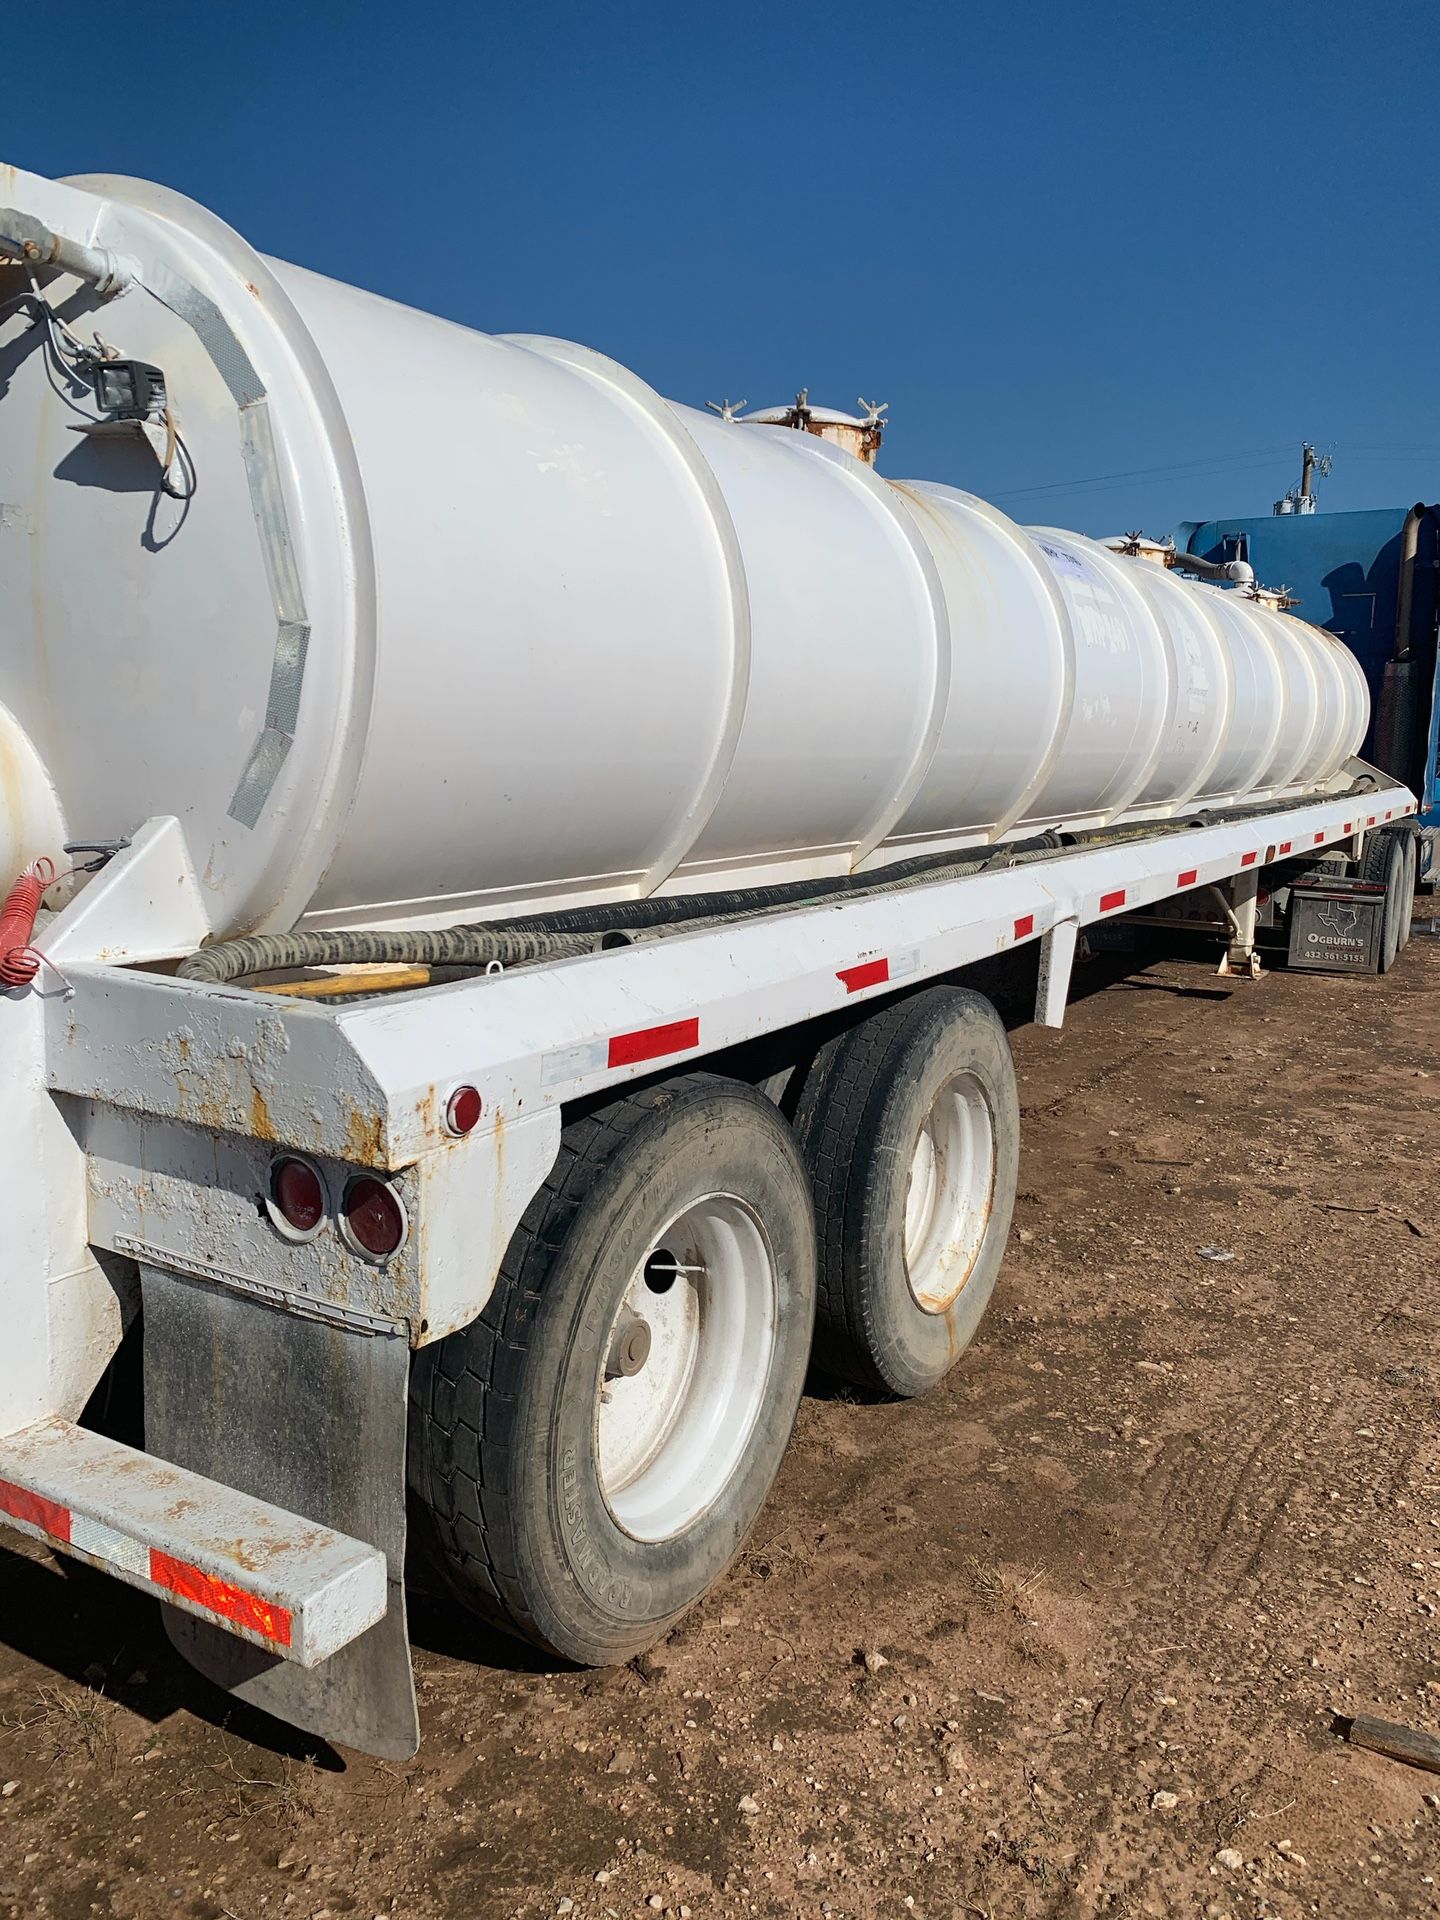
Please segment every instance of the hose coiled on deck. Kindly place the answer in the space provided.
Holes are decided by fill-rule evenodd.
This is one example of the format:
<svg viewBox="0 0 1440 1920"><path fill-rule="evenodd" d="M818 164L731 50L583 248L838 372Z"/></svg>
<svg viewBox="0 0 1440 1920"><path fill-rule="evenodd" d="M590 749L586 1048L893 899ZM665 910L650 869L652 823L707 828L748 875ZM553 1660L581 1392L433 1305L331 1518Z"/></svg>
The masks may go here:
<svg viewBox="0 0 1440 1920"><path fill-rule="evenodd" d="M230 982L252 975L305 967L350 964L398 963L483 969L493 964L508 967L538 960L554 960L593 950L594 934L552 933L536 928L514 931L498 925L483 924L431 931L382 932L363 930L310 931L249 936L196 951L176 969L180 977L215 984Z"/></svg>
<svg viewBox="0 0 1440 1920"><path fill-rule="evenodd" d="M1032 841L999 845L980 857L957 862L950 856L921 856L868 874L837 876L696 895L645 898L550 912L503 921L464 924L445 930L380 932L348 929L252 935L201 949L180 964L180 977L219 985L260 974L304 967L386 963L474 969L555 960L593 951L606 936L684 931L784 909L895 891L924 878L939 880L962 877L1017 860L1053 854L1061 844L1058 836L1048 833Z"/></svg>
<svg viewBox="0 0 1440 1920"><path fill-rule="evenodd" d="M920 855L874 871L694 895L654 896L427 931L334 930L252 935L198 950L176 970L181 977L218 985L260 974L304 967L389 963L475 970L562 959L595 951L602 943L624 945L628 934L661 937L781 910L901 891L917 882L955 879L1104 844L1117 845L1153 834L1154 821L1077 835L1051 829L1024 841L1002 842L960 861L947 854ZM1199 829L1240 817L1262 818L1297 804L1293 798L1258 805L1204 810L1171 826Z"/></svg>

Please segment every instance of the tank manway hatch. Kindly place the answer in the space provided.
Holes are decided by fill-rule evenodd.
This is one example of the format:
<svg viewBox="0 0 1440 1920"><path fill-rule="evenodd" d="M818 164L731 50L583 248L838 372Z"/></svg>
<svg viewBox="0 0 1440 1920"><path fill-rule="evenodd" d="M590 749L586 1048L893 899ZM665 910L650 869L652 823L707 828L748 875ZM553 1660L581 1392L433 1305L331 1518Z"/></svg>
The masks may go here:
<svg viewBox="0 0 1440 1920"><path fill-rule="evenodd" d="M808 389L802 389L791 404L741 413L744 401L735 406L728 401L708 404L724 419L741 423L775 426L806 432L838 446L873 468L883 437L887 403L872 403L860 397L857 404L866 410L862 416L853 416L834 409L812 406L808 398Z"/></svg>

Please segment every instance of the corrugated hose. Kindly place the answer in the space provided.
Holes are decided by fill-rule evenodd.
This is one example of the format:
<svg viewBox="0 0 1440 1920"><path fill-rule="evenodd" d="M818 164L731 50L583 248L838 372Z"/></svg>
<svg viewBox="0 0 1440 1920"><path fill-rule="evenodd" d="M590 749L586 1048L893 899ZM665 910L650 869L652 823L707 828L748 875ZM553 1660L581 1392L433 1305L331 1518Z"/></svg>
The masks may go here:
<svg viewBox="0 0 1440 1920"><path fill-rule="evenodd" d="M629 936L662 937L785 910L901 891L921 880L944 881L1088 848L1098 836L1077 836L1049 830L1029 840L1003 843L962 860L935 854L918 856L876 871L694 895L654 896L427 931L320 930L248 936L203 948L183 961L177 971L181 978L219 984L297 968L375 964L423 965L468 973L578 956L604 947L631 944ZM1198 828L1242 814L1260 817L1295 803L1286 801L1257 807L1208 810L1169 825ZM1154 823L1146 822L1104 831L1103 845L1116 845L1154 833Z"/></svg>
<svg viewBox="0 0 1440 1920"><path fill-rule="evenodd" d="M593 951L611 936L652 933L687 931L783 909L822 904L840 894L850 898L899 890L925 877L935 880L961 877L1022 860L1055 855L1062 842L1050 833L1030 842L1006 844L961 862L931 854L873 873L686 896L653 897L556 911L504 921L473 923L432 931L313 930L248 936L201 949L180 964L179 977L216 984L302 967L388 963L482 970L564 958Z"/></svg>

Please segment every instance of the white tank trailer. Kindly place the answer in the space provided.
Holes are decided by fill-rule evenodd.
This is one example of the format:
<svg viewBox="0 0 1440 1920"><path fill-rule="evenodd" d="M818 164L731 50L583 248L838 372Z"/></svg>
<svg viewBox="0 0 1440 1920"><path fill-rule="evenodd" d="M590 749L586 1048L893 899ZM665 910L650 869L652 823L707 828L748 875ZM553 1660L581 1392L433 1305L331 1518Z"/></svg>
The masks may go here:
<svg viewBox="0 0 1440 1920"><path fill-rule="evenodd" d="M1354 658L1248 577L1146 544L1020 527L968 492L876 473L882 422L797 403L740 417L669 403L615 361L555 338L483 335L261 256L207 211L156 185L105 176L56 183L0 166L0 1143L7 1234L0 1269L0 1521L158 1597L184 1657L236 1696L328 1739L393 1756L419 1741L406 1623L407 1559L485 1619L574 1661L618 1662L652 1644L725 1572L778 1472L809 1364L899 1397L933 1387L965 1352L997 1281L1017 1183L1019 1106L1004 1022L982 988L995 966L1058 1028L1083 931L1117 919L1208 933L1240 980L1284 937L1299 964L1383 972L1402 947L1415 875L1414 796L1355 758L1369 714ZM143 1371L144 1450L83 1409L128 1334Z"/></svg>
<svg viewBox="0 0 1440 1920"><path fill-rule="evenodd" d="M4 275L0 460L0 601L7 610L0 697L9 802L0 832L0 871L63 839L120 837L152 814L178 816L216 936L274 928L424 925L557 905L833 874L1057 825L1069 830L1322 787L1359 747L1369 713L1354 657L1329 636L1246 597L1115 558L1074 534L1022 529L976 497L934 482L893 482L820 437L669 403L615 361L558 339L484 335L261 256L208 212L159 186L108 177L56 185L0 173L0 208L145 268L105 300L79 277L47 275L46 298L78 339L158 370L186 458L172 463L192 501L155 493L161 458L138 420L99 418L94 393L62 371L25 299L25 268Z"/></svg>

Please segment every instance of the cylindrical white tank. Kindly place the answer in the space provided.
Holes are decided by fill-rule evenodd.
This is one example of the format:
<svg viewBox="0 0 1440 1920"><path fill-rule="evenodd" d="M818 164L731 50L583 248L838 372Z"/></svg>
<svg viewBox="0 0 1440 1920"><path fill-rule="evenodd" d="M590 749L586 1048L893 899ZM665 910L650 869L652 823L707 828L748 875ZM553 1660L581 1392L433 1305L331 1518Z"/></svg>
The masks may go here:
<svg viewBox="0 0 1440 1920"><path fill-rule="evenodd" d="M0 241L26 220L116 255L126 289L110 299L65 274L46 280L45 299L81 341L98 329L115 355L159 367L197 484L188 502L160 489L165 433L98 419L94 396L59 365L69 347L21 304L0 307L0 699L56 836L117 839L157 813L179 816L217 933L291 926L436 924L558 904L830 874L1048 826L1082 827L1324 787L1359 746L1368 716L1362 676L1338 642L1237 592L1192 583L1068 533L1023 530L978 499L941 484L888 482L847 452L809 434L672 406L612 360L560 340L482 335L260 256L205 210L155 185L105 178L58 184L0 168ZM20 270L0 267L0 303L27 292Z"/></svg>

